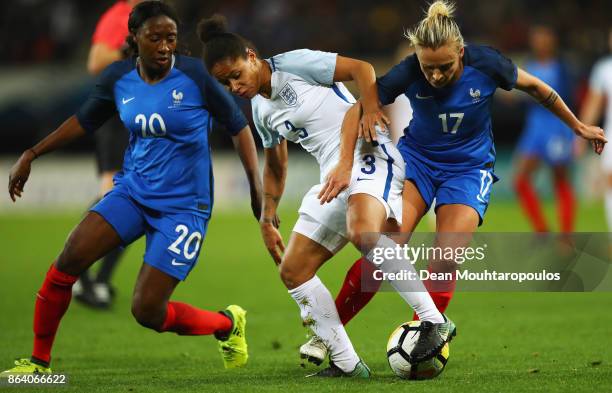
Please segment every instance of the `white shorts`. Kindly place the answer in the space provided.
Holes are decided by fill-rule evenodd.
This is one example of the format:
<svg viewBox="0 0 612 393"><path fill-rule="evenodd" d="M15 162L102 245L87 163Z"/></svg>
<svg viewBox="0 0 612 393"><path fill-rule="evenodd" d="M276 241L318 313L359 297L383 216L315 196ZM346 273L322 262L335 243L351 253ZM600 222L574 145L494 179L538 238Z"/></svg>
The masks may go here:
<svg viewBox="0 0 612 393"><path fill-rule="evenodd" d="M601 166L605 174L612 174L612 148L611 150L609 145L608 147L604 148L604 149L601 155ZM612 133L607 132L606 138L609 140L612 138ZM591 146L590 141L586 149L591 149Z"/></svg>
<svg viewBox="0 0 612 393"><path fill-rule="evenodd" d="M322 183L312 187L303 198L299 211L299 217L292 231L302 234L320 244L334 254L342 248L347 242L347 233L346 220L347 204L349 196L362 193L375 197L385 208L387 219L392 218L401 224L402 214L402 195L404 176L404 162L402 156L393 144L389 142L375 146L363 143L355 157L350 184L348 188L341 193L329 203L322 205L317 197L322 187Z"/></svg>

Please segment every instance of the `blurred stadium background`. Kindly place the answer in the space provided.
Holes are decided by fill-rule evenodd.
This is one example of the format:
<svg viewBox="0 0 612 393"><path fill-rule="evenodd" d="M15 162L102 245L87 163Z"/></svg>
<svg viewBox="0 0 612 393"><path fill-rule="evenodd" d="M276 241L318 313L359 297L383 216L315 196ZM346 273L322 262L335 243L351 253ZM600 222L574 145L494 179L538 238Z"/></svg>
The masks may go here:
<svg viewBox="0 0 612 393"><path fill-rule="evenodd" d="M112 4L113 0L86 2L74 0L9 0L0 5L0 133L0 171L5 174L19 154L51 131L76 110L89 91L95 79L87 74L85 64L91 38L97 19ZM176 0L170 2L176 7L182 20L180 40L182 48L197 57L201 51L194 31L199 20L216 12L226 15L233 29L252 41L264 57L298 48L322 49L369 60L381 75L407 53L402 31L419 20L427 3L421 1L302 1L262 0L254 1L232 0L206 2ZM611 3L601 0L586 1L550 0L535 3L523 0L503 0L494 2L459 1L457 17L467 42L492 44L520 65L528 57L528 35L530 26L542 23L550 26L558 33L560 56L569 64L572 89L570 104L573 109L578 109L585 95L589 72L595 60L608 52L607 36ZM13 206L6 195L0 197L0 209L51 209L80 208L93 199L98 189L93 154L93 137L84 139L37 162L24 199ZM512 201L510 166L513 148L522 128L526 106L520 92L510 95L498 94L493 106L494 132L499 153L496 171L504 181L497 183L493 193L494 200ZM231 142L221 133L214 133L214 143L218 209L246 207L248 202L236 189L247 190L236 161L230 154ZM297 203L304 190L318 178L315 162L293 146L286 200ZM584 204L596 202L601 191L596 158L588 154L574 169L575 184ZM539 191L549 196L548 172L538 176ZM249 103L243 103L247 113Z"/></svg>
<svg viewBox="0 0 612 393"><path fill-rule="evenodd" d="M384 344L391 330L411 316L397 295L381 293L347 329L357 348L376 374L377 380L365 385L354 381L304 381L304 371L297 366L297 347L305 340L297 310L279 280L259 236L259 231L248 210L248 192L238 160L231 150L231 141L220 132L213 135L216 207L199 264L185 285L180 285L174 298L212 309L234 301L249 310L251 366L234 374L223 372L212 340L161 335L138 326L130 315L131 289L142 259L144 241L130 247L113 280L119 292L115 307L106 315L73 303L56 340L54 370L70 372L73 391L243 391L246 383L252 391L397 391L403 382L393 378L386 364ZM441 378L418 386L420 391L438 391L452 386L454 391L611 391L612 377L609 326L611 293L460 293L455 297L449 311L462 330L453 344L449 366ZM11 0L0 2L0 174L6 186L9 169L20 153L50 132L75 111L95 82L84 65L97 18L115 1L43 0ZM10 359L28 354L31 343L31 325L34 295L50 262L57 256L67 235L99 190L92 139L88 138L36 161L23 198L13 205L5 189L0 195L0 334L0 370L10 366ZM403 30L419 20L427 4L423 1L239 0L205 1L172 0L182 19L180 42L196 57L201 52L194 32L198 21L216 11L225 14L233 29L253 41L264 57L298 48L329 50L371 61L382 75L405 54ZM529 26L544 23L553 27L559 35L560 55L571 65L573 90L571 106L576 109L582 101L593 61L608 52L607 41L612 3L606 0L579 1L561 0L502 0L492 1L458 0L458 20L468 42L493 44L520 65L527 58ZM511 188L513 150L523 124L525 107L518 95L498 95L493 106L494 131L499 154L496 171L502 179L495 187L483 231L529 231ZM606 231L598 160L589 153L573 168L574 183L580 195L576 229L580 231ZM296 210L303 192L319 180L315 161L293 146L290 152L288 183L281 212L283 234L286 240L296 217ZM346 270L358 253L348 248L322 270L321 277L335 295ZM541 171L538 183L539 192L551 196L548 172ZM554 217L554 203L550 197L546 205L548 217Z"/></svg>

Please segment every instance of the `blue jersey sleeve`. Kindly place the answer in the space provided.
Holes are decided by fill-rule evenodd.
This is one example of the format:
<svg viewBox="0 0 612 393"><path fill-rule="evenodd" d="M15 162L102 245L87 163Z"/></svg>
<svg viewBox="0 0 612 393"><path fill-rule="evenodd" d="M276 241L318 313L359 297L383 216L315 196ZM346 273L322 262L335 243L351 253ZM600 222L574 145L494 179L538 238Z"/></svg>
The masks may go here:
<svg viewBox="0 0 612 393"><path fill-rule="evenodd" d="M87 99L81 106L76 114L77 119L82 127L88 132L92 132L96 130L117 112L114 97L114 83L132 68L130 60L126 60L113 63L106 68L97 79L95 87Z"/></svg>
<svg viewBox="0 0 612 393"><path fill-rule="evenodd" d="M479 70L494 80L497 86L505 90L512 90L515 86L518 74L517 66L509 59L505 57L497 50L489 46L471 45L465 46L464 59L464 64L471 66Z"/></svg>
<svg viewBox="0 0 612 393"><path fill-rule="evenodd" d="M379 98L382 105L387 105L393 103L397 97L406 92L409 86L418 79L422 75L420 69L416 55L412 55L407 57L401 62L393 67L388 73L377 79L377 86Z"/></svg>
<svg viewBox="0 0 612 393"><path fill-rule="evenodd" d="M214 119L223 125L229 134L233 136L238 134L248 123L244 115L228 91L215 79L208 73L201 60L196 58L178 55L177 58L176 66L197 84L202 94L204 102L204 107L210 112Z"/></svg>

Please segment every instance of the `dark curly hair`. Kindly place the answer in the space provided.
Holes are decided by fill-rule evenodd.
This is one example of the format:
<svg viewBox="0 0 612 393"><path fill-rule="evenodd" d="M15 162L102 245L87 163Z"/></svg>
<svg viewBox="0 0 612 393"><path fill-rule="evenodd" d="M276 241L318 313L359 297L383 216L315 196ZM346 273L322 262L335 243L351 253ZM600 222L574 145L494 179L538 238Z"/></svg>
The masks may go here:
<svg viewBox="0 0 612 393"><path fill-rule="evenodd" d="M229 32L226 18L223 15L215 14L209 18L201 20L198 25L197 34L200 40L203 44L203 59L206 66L209 70L218 62L227 58L233 59L240 58L246 58L247 54L247 49L251 49L257 53L257 50L252 43L237 34Z"/></svg>

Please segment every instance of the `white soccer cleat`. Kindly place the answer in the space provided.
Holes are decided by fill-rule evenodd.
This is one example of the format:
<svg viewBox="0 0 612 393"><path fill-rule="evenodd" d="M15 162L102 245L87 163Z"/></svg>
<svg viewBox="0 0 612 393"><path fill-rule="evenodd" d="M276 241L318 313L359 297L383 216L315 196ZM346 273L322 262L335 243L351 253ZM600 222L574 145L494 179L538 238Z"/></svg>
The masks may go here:
<svg viewBox="0 0 612 393"><path fill-rule="evenodd" d="M327 356L328 352L328 348L320 337L314 334L307 342L300 347L300 357L318 366L321 365Z"/></svg>

